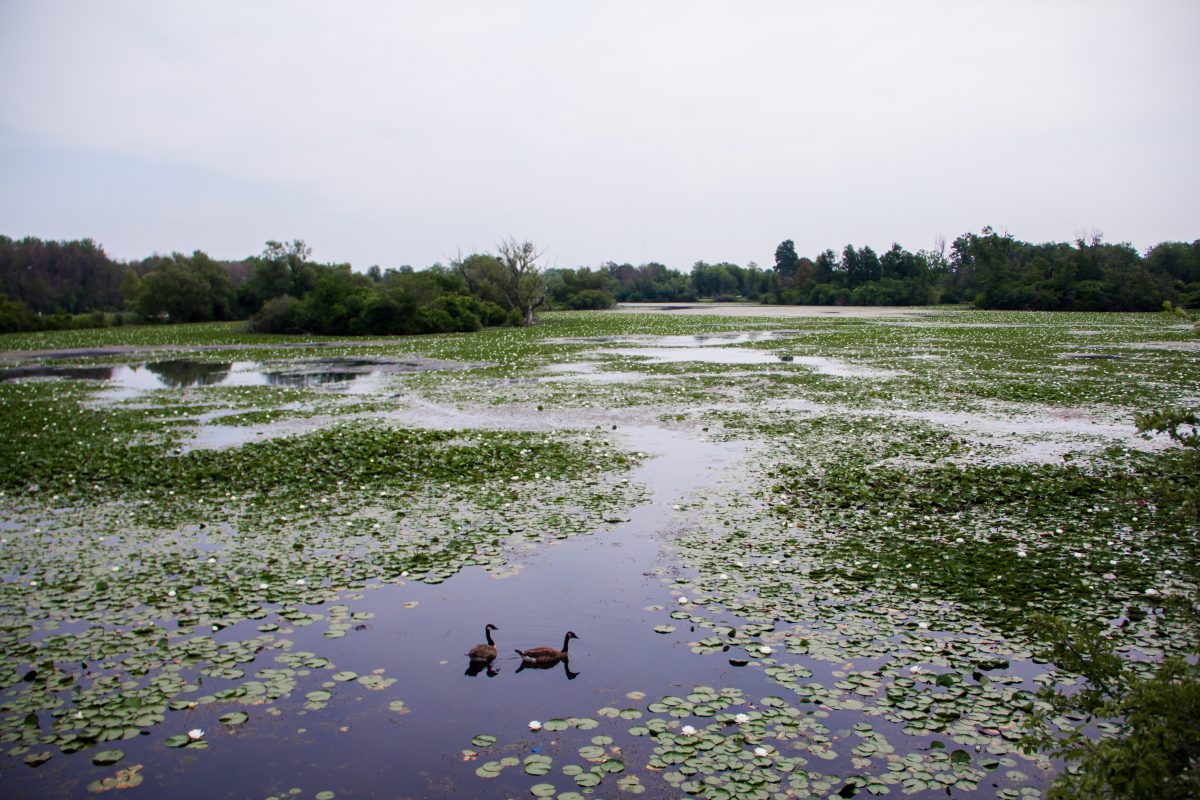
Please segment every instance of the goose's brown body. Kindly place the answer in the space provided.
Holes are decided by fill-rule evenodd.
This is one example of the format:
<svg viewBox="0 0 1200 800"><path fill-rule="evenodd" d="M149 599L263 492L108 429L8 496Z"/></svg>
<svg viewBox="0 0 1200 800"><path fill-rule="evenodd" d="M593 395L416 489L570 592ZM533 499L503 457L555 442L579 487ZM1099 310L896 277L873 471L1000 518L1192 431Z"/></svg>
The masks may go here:
<svg viewBox="0 0 1200 800"><path fill-rule="evenodd" d="M547 646L537 647L525 650L516 650L517 654L521 657L523 662L533 664L549 664L569 659L568 649L571 638L579 638L574 632L570 631L565 634L563 645L561 650Z"/></svg>
<svg viewBox="0 0 1200 800"><path fill-rule="evenodd" d="M491 635L491 630L498 630L498 627L490 623L485 626L485 632L486 644L476 644L467 654L472 661L492 661L497 655L497 649Z"/></svg>

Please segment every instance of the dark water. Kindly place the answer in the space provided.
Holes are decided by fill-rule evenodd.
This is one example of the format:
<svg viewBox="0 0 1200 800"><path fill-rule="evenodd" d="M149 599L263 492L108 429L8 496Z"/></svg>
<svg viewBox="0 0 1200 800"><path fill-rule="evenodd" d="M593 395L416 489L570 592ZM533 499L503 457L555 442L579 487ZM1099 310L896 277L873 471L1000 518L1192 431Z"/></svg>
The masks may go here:
<svg viewBox="0 0 1200 800"><path fill-rule="evenodd" d="M787 689L766 679L758 666L732 667L726 653L692 654L688 642L711 634L681 624L668 636L652 632L665 614L645 607L672 602L661 576L678 570L661 546L683 522L671 506L686 495L733 481L740 445L705 441L656 427L624 428L628 446L653 455L629 477L652 488L653 497L612 530L547 545L515 558L521 572L499 580L479 568L468 568L440 585L404 583L379 586L339 600L353 611L372 611L376 616L340 639L324 638L324 621L275 634L295 642L291 652L309 651L330 659L337 669L365 675L380 669L397 683L381 691L370 691L354 682L336 684L328 708L304 711L304 694L329 680L332 670L317 670L299 679L292 697L269 708L223 702L173 713L148 736L113 744L127 753L119 767L143 764L144 784L121 795L189 799L282 797L294 787L304 799L329 790L338 798L528 797L531 784L549 781L561 792L577 789L560 767L585 763L576 750L596 735L612 735L629 769L647 788L644 798L677 798L682 794L641 768L654 742L625 733L636 722L601 718L600 707L639 708L667 694L684 695L695 685L739 687L752 702L768 695L792 696ZM114 774L116 768L90 765L91 750L70 756L58 755L35 771L14 758L1 761L0 798L90 798L87 783ZM513 649L544 645L559 647L567 629L580 635L570 646L569 668L523 669ZM537 751L554 757L551 773L537 779L512 766L490 781L475 776L477 765L506 756L524 757ZM467 649L482 640L488 622L498 625L495 673L468 674ZM601 726L591 731L531 732L528 722L573 716L597 718ZM206 730L208 750L168 750L161 740L197 727ZM859 712L833 711L822 719L835 743L852 735L848 728L865 717ZM928 749L929 742L904 736L899 726L875 716L868 720L895 745ZM780 662L802 662L826 686L837 680L838 665L778 654ZM814 761L809 767L829 775L858 774L843 746L836 762ZM1004 780L998 772L972 793L954 791L953 797L992 797ZM218 641L253 637L252 621L213 634ZM231 710L247 710L250 722L228 730L216 718ZM470 739L483 732L498 737L495 746L475 749ZM246 670L280 666L267 649ZM619 795L613 775L595 791L599 798ZM204 677L203 692L218 692L227 682ZM403 700L410 714L388 709L394 700ZM477 760L465 760L462 750L480 750ZM632 691L645 692L644 700L626 697ZM305 609L328 615L327 606ZM853 668L871 668L865 658Z"/></svg>
<svg viewBox="0 0 1200 800"><path fill-rule="evenodd" d="M424 797L523 796L532 782L551 781L563 792L576 787L558 771L564 763L582 763L575 750L596 734L611 733L619 744L632 721L600 719L600 707L630 708L695 685L745 685L750 672L730 666L719 654L702 658L689 652L687 626L666 637L651 630L664 617L644 607L670 599L653 569L662 560L661 539L673 523L672 502L709 482L720 482L723 468L740 452L738 446L700 441L656 428L624 429L632 447L660 456L646 461L629 479L648 484L655 492L652 502L632 510L629 521L603 533L555 543L528 555L519 574L500 579L471 567L439 585L409 583L364 590L362 600L343 600L354 611L372 611L376 617L341 639L327 639L321 622L289 632L295 651L311 651L331 659L338 669L367 674L381 668L398 682L383 691L368 691L355 683L339 684L327 709L304 712L303 695L330 677L323 669L300 681L291 700L274 704L284 712L273 718L263 708L223 702L185 712L173 712L148 736L113 744L127 753L118 767L144 764L145 784L129 794L178 798L262 798L297 787L305 798L327 789L342 797ZM0 796L16 798L85 797L87 784L117 769L91 766L89 752L58 756L34 771L12 758L0 780ZM473 774L479 763L506 755L526 756L535 746L556 757L551 774L533 781L518 768L507 768L499 779L484 781ZM580 635L570 646L572 678L564 668L522 670L514 649L548 644L559 648L567 629ZM496 674L467 675L466 650L481 640L487 622L498 624ZM571 716L594 717L603 724L593 731L529 732L528 721ZM204 729L211 747L201 751L167 749L161 739L197 727ZM479 732L495 735L500 741L474 761L464 761L461 752ZM238 709L250 712L251 720L236 730L225 730L216 717ZM247 638L250 622L216 633L216 640ZM278 665L265 650L247 671ZM387 707L395 699L403 699L412 713L397 715ZM552 751L556 740L571 740L562 757ZM616 794L615 776L600 787L603 795ZM204 691L218 691L223 683L205 678ZM646 700L629 700L627 692L646 691ZM755 676L767 695L771 686Z"/></svg>

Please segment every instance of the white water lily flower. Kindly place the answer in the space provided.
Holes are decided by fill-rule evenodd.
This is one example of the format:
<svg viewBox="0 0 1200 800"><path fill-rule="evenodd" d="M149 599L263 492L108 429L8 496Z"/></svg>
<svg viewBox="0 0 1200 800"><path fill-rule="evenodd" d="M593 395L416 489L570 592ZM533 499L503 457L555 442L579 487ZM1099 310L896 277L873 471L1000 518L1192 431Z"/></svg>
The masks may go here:
<svg viewBox="0 0 1200 800"><path fill-rule="evenodd" d="M909 668L910 673L918 673L921 671L921 667L918 665L914 665Z"/></svg>
<svg viewBox="0 0 1200 800"><path fill-rule="evenodd" d="M769 751L765 747L759 746L754 749L755 756L760 757L765 757L769 755Z"/></svg>
<svg viewBox="0 0 1200 800"><path fill-rule="evenodd" d="M744 713L740 713L735 716L735 722L738 724L746 724L750 722L750 718L748 714Z"/></svg>
<svg viewBox="0 0 1200 800"><path fill-rule="evenodd" d="M190 740L198 740L203 737L205 732L199 728L188 730L187 734Z"/></svg>
<svg viewBox="0 0 1200 800"><path fill-rule="evenodd" d="M269 588L267 583L259 583L258 586L259 589L262 590Z"/></svg>
<svg viewBox="0 0 1200 800"><path fill-rule="evenodd" d="M765 654L769 654L773 652L772 648L768 646L762 645L759 649L761 653Z"/></svg>
<svg viewBox="0 0 1200 800"><path fill-rule="evenodd" d="M685 596L678 597L678 603L681 605L685 605L689 603L689 599Z"/></svg>
<svg viewBox="0 0 1200 800"><path fill-rule="evenodd" d="M1152 588L1145 589L1145 596L1156 596L1159 594L1157 590Z"/></svg>
<svg viewBox="0 0 1200 800"><path fill-rule="evenodd" d="M959 544L965 543L965 539L962 537L957 537L954 541Z"/></svg>
<svg viewBox="0 0 1200 800"><path fill-rule="evenodd" d="M683 725L680 732L684 735L689 736L695 735L697 729L690 725Z"/></svg>
<svg viewBox="0 0 1200 800"><path fill-rule="evenodd" d="M542 727L542 723L537 720L533 720L528 723L528 726L531 731L539 731Z"/></svg>
<svg viewBox="0 0 1200 800"><path fill-rule="evenodd" d="M302 586L306 585L306 580L302 578L297 580L296 579L295 584L299 586Z"/></svg>
<svg viewBox="0 0 1200 800"><path fill-rule="evenodd" d="M175 597L177 592L173 589L169 590L168 589L167 595L170 597Z"/></svg>
<svg viewBox="0 0 1200 800"><path fill-rule="evenodd" d="M911 583L910 585L910 589L914 590L918 590L919 588L919 584L915 583Z"/></svg>

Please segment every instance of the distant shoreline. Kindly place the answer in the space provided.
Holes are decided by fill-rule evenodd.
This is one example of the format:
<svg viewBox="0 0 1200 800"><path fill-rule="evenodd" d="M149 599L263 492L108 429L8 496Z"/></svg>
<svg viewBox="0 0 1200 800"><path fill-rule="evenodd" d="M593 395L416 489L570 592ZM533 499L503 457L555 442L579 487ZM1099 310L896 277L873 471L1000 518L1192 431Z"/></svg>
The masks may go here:
<svg viewBox="0 0 1200 800"><path fill-rule="evenodd" d="M769 305L753 303L658 302L654 303L626 303L617 303L615 311L629 313L671 313L691 315L718 316L815 317L825 316L860 318L908 316L925 316L936 313L942 309L886 306L857 306Z"/></svg>

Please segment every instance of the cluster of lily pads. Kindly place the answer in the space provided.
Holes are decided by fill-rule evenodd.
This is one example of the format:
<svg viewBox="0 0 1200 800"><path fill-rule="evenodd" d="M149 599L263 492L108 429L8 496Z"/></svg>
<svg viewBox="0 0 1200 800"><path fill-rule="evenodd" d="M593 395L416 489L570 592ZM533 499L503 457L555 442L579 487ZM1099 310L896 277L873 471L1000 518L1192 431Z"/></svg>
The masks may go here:
<svg viewBox="0 0 1200 800"><path fill-rule="evenodd" d="M351 681L370 691L390 687L393 678L340 671L325 656L294 651L287 630L328 618L327 638L341 638L372 615L340 604L319 607L381 581L443 582L470 564L501 573L509 568L509 554L537 541L594 532L638 498L639 489L617 479L632 460L594 434L517 434L462 431L423 431L368 424L336 426L228 450L180 450L184 429L206 407L202 402L174 406L155 396L127 405L90 402L95 388L79 384L20 383L0 386L0 413L12 434L2 442L4 531L0 543L0 738L32 765L45 763L48 745L67 753L150 732L176 712L212 703L270 704L292 695L307 675L330 670L333 677L304 695L309 711L323 708L340 682ZM174 733L163 741L169 746L204 747L205 739ZM231 711L220 718L229 727L245 722L245 711ZM277 653L275 666L258 666L271 651Z"/></svg>
<svg viewBox="0 0 1200 800"><path fill-rule="evenodd" d="M478 734L462 754L469 761L487 759L474 770L478 777L490 780L502 777L508 769L530 776L530 795L575 800L592 790L599 792L612 783L622 793L636 794L665 785L683 793L712 800L867 796L927 794L940 791L975 792L983 781L1001 773L1014 787L1004 797L1041 797L1041 793L1019 769L1020 763L1008 754L978 756L971 750L936 741L924 752L899 752L879 726L863 721L836 730L829 709L792 703L776 695L752 701L740 688L694 687L684 696L667 695L638 709L601 708L597 715L613 721L606 724L589 717L569 717L529 723L536 734L503 744L492 734ZM620 719L636 722L626 729L615 727ZM629 754L637 754L638 767L631 767ZM836 764L846 764L847 770L829 771Z"/></svg>

